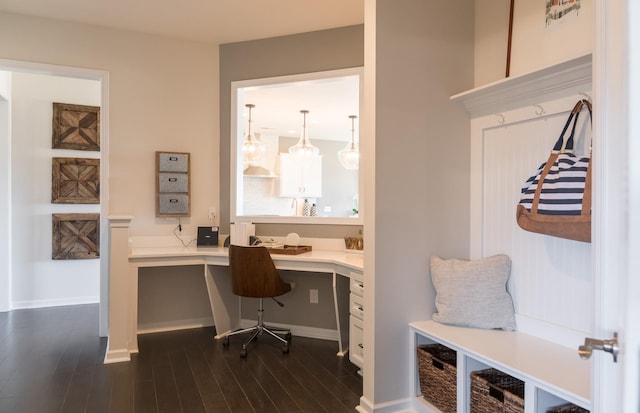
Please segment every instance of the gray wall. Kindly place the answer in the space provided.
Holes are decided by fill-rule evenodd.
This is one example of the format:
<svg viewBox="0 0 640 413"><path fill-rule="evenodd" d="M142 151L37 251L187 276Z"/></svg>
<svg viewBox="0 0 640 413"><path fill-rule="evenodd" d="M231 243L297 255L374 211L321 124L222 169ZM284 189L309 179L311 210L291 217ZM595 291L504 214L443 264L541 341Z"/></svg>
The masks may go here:
<svg viewBox="0 0 640 413"><path fill-rule="evenodd" d="M376 404L404 400L409 397L409 383L413 367L408 366L408 322L429 319L434 309L434 291L429 277L428 259L431 254L439 254L445 257L469 257L469 164L470 160L469 117L462 107L450 101L449 96L473 87L473 46L474 12L473 1L373 0L366 3L366 26L374 15L375 33L367 33L365 82L371 81L370 75L375 76L374 91L369 83L365 88L365 101L375 100L375 176L373 182L375 190L373 226L368 215L365 222L368 234L374 231L374 247L365 261L365 308L369 311L371 299L375 304L375 313L364 317L371 343L365 339L365 360L372 368L365 369L365 398ZM375 71L371 70L369 52L375 60ZM365 103L365 116L370 116L369 106ZM374 378L366 373L372 370L376 373ZM374 266L367 266L372 259Z"/></svg>
<svg viewBox="0 0 640 413"><path fill-rule="evenodd" d="M364 66L364 30L362 25L340 28L244 42L226 44L220 45L220 224L222 233L228 233L230 212L230 116L231 82L236 81L349 68ZM255 227L257 235L285 235L289 232L295 232L304 237L325 237L340 238L346 235L357 235L358 228L354 226L292 225L287 226L259 224Z"/></svg>
<svg viewBox="0 0 640 413"><path fill-rule="evenodd" d="M364 30L362 25L354 26L251 41L220 45L220 219L221 233L228 233L230 212L230 118L231 82L236 81L349 68L364 66ZM328 329L335 328L335 316L330 276L313 276L308 273L290 273L288 277L296 279L296 289L282 297L282 301L289 304L283 309L265 309L265 321L296 324ZM256 235L283 236L293 231L303 237L326 238L339 238L358 235L358 226L257 224ZM256 306L244 303L242 317L254 318ZM309 290L313 288L319 291L319 304L309 304ZM300 319L299 314L304 314L304 320Z"/></svg>

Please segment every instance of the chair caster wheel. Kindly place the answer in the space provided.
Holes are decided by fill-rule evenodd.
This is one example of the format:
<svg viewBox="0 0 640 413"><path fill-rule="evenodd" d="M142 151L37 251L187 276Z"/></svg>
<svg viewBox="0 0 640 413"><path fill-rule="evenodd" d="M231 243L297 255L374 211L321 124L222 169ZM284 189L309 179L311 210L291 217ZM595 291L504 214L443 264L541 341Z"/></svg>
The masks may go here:
<svg viewBox="0 0 640 413"><path fill-rule="evenodd" d="M226 347L229 345L229 337L227 336L223 338L222 341L223 346Z"/></svg>
<svg viewBox="0 0 640 413"><path fill-rule="evenodd" d="M244 359L247 357L247 350L245 349L241 349L240 352L240 356L243 360Z"/></svg>
<svg viewBox="0 0 640 413"><path fill-rule="evenodd" d="M284 346L282 349L282 353L284 354L288 354L289 352L289 348L288 346Z"/></svg>

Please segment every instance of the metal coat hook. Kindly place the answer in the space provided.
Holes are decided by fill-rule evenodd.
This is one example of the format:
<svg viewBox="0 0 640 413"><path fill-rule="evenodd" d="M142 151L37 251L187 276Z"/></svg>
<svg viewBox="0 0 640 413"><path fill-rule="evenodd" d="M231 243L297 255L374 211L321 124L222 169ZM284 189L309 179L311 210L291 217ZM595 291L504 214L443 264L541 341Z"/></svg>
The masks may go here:
<svg viewBox="0 0 640 413"><path fill-rule="evenodd" d="M592 103L592 99L590 95L584 92L579 91L578 94L584 97L588 100L589 103Z"/></svg>
<svg viewBox="0 0 640 413"><path fill-rule="evenodd" d="M500 113L496 113L495 115L499 118L498 123L501 125L505 124L505 116Z"/></svg>
<svg viewBox="0 0 640 413"><path fill-rule="evenodd" d="M538 116L542 116L546 113L544 109L541 105L535 104L533 106L538 109L535 112L536 115Z"/></svg>

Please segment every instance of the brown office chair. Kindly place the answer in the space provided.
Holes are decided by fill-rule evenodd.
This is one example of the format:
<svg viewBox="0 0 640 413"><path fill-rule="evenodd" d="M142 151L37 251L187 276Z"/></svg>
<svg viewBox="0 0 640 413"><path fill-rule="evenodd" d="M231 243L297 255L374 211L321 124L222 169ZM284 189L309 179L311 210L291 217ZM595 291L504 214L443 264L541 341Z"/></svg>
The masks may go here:
<svg viewBox="0 0 640 413"><path fill-rule="evenodd" d="M289 352L290 330L274 328L264 325L263 316L263 298L273 298L281 307L285 305L274 298L290 291L291 285L283 281L271 258L267 248L258 246L244 246L230 245L229 250L229 260L232 282L232 289L234 294L243 297L259 298L258 323L253 327L232 332L223 337L223 346L228 346L230 336L246 333L252 333L242 346L240 353L241 358L246 358L248 344L264 332L274 337L284 344L282 351L285 354Z"/></svg>

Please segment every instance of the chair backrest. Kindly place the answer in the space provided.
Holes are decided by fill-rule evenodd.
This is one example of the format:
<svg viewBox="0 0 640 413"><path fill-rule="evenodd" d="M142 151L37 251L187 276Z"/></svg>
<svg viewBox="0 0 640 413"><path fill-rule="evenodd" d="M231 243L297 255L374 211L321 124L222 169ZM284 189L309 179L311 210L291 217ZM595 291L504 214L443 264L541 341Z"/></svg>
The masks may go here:
<svg viewBox="0 0 640 413"><path fill-rule="evenodd" d="M229 248L229 261L232 280L232 288L235 295L246 297L266 298L279 296L291 290L291 285L282 281L279 272L276 268L270 255L267 248L258 246L243 246L231 245Z"/></svg>

